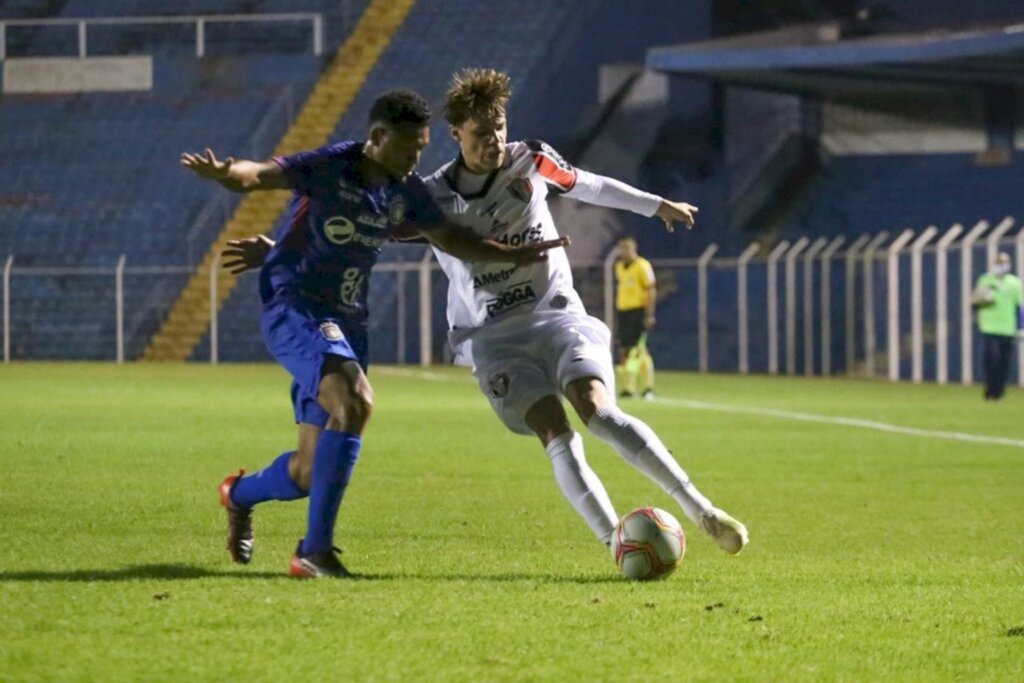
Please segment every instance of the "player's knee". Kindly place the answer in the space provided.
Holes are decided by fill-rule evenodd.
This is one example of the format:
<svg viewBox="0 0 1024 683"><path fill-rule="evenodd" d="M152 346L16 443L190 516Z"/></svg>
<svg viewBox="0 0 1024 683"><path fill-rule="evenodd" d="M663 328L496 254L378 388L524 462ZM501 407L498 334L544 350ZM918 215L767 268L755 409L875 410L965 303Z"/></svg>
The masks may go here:
<svg viewBox="0 0 1024 683"><path fill-rule="evenodd" d="M293 453L289 461L289 475L296 485L308 492L311 483L313 459L314 453L311 451L307 453L300 449Z"/></svg>
<svg viewBox="0 0 1024 683"><path fill-rule="evenodd" d="M371 391L356 391L348 398L340 408L338 419L344 424L347 431L358 433L363 429L368 422L373 412L373 397Z"/></svg>
<svg viewBox="0 0 1024 683"><path fill-rule="evenodd" d="M524 422L539 438L545 447L557 436L571 431L571 425L559 399L553 395L543 397L529 408L524 416Z"/></svg>
<svg viewBox="0 0 1024 683"><path fill-rule="evenodd" d="M606 389L600 381L592 379L584 379L571 383L567 388L567 395L577 414L584 423L588 423L600 409L613 405Z"/></svg>

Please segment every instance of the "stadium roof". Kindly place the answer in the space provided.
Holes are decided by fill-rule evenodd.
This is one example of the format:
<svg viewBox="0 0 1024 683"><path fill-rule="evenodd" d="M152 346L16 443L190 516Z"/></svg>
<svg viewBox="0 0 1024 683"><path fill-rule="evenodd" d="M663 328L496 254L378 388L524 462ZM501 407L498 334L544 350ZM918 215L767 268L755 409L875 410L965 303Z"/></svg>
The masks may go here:
<svg viewBox="0 0 1024 683"><path fill-rule="evenodd" d="M821 24L784 31L683 45L652 48L647 52L646 67L659 71L713 80L730 84L793 92L847 93L868 90L872 92L887 89L999 86L1024 86L1024 24L955 31L950 30L905 34L886 34L842 40L838 24Z"/></svg>

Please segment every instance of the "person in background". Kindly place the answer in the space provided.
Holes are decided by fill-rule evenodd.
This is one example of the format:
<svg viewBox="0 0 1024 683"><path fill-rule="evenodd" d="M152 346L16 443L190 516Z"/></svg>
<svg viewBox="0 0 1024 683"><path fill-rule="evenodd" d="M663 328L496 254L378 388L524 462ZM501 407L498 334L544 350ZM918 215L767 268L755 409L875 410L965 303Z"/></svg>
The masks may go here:
<svg viewBox="0 0 1024 683"><path fill-rule="evenodd" d="M990 270L978 279L972 301L974 308L978 310L978 326L983 340L982 345L985 386L984 399L997 401L1003 397L1010 372L1012 355L1020 329L1024 327L1024 316L1021 308L1024 303L1021 280L1011 273L1010 255L1004 252L998 254Z"/></svg>
<svg viewBox="0 0 1024 683"><path fill-rule="evenodd" d="M618 346L618 356L623 387L620 397L629 398L637 395L638 376L642 375L643 385L642 397L647 400L654 400L654 361L647 349L647 334L654 326L657 295L655 274L650 262L638 255L636 240L624 237L618 244L618 259L615 265L615 275L617 287L616 305L617 313L616 323Z"/></svg>

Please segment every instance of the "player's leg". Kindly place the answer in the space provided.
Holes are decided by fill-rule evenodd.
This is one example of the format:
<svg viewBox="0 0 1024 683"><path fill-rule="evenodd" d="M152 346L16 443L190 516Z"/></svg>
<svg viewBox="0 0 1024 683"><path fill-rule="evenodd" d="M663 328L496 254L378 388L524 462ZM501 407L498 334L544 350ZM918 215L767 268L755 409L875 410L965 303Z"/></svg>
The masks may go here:
<svg viewBox="0 0 1024 683"><path fill-rule="evenodd" d="M607 542L618 519L602 484L590 468L584 453L582 439L571 427L563 407L556 394L557 387L544 361L542 349L548 341L535 335L528 326L514 333L490 334L482 333L475 338L472 346L473 370L479 386L498 418L513 433L538 436L550 458L556 481L566 498L602 542Z"/></svg>
<svg viewBox="0 0 1024 683"><path fill-rule="evenodd" d="M623 387L620 397L625 398L632 398L638 394L638 379L641 367L641 350L638 346L643 331L642 326L643 309L635 310L620 310L617 317L619 358L620 364L618 369Z"/></svg>
<svg viewBox="0 0 1024 683"><path fill-rule="evenodd" d="M582 437L573 430L560 400L554 395L548 395L533 404L526 412L524 420L527 426L539 437L551 461L556 481L565 497L602 543L610 543L618 517L603 485L586 460Z"/></svg>
<svg viewBox="0 0 1024 683"><path fill-rule="evenodd" d="M726 551L735 554L740 552L747 542L748 536L745 526L712 504L696 487L652 429L642 421L625 413L616 406L603 382L596 378L581 378L569 382L564 390L567 397L593 434L610 445L627 461L654 481L680 505L687 517L707 533Z"/></svg>
<svg viewBox="0 0 1024 683"><path fill-rule="evenodd" d="M292 559L291 574L304 577L349 575L334 554L334 530L339 508L361 450L363 431L372 413L373 393L368 379L357 361L330 355L324 362L322 378L319 385L318 402L329 418L317 442L310 471L309 508L306 534Z"/></svg>
<svg viewBox="0 0 1024 683"><path fill-rule="evenodd" d="M993 335L981 334L982 346L982 360L985 388L984 397L987 399L994 399L998 398L997 393L996 382L998 358L998 349Z"/></svg>
<svg viewBox="0 0 1024 683"><path fill-rule="evenodd" d="M649 426L620 410L614 402L614 380L607 340L610 335L602 321L589 317L583 319L568 317L556 329L548 346L560 350L555 373L564 393L580 417L595 436L608 443L631 464L656 482L679 503L686 515L716 540L721 547L731 553L739 552L747 540L746 528L710 503L693 484L665 446Z"/></svg>
<svg viewBox="0 0 1024 683"><path fill-rule="evenodd" d="M228 531L227 548L235 562L245 564L250 563L254 547L254 539L252 525L252 510L255 505L271 500L288 501L307 497L309 488L309 477L314 449L327 417L314 402L303 410L303 401L297 398L297 387L293 386L292 396L295 403L296 417L299 426L297 450L284 452L263 469L251 475L244 476L244 470L223 480L219 487L220 498L228 517ZM319 413L314 414L310 407Z"/></svg>
<svg viewBox="0 0 1024 683"><path fill-rule="evenodd" d="M647 400L654 400L655 378L655 367L653 359L645 343L641 348L639 363L639 377L643 387L642 394L643 398Z"/></svg>
<svg viewBox="0 0 1024 683"><path fill-rule="evenodd" d="M1004 396L1006 387L1009 381L1010 373L1012 365L1012 357L1014 346L1014 337L1000 336L997 339L998 348L996 368L996 398L1000 399Z"/></svg>
<svg viewBox="0 0 1024 683"><path fill-rule="evenodd" d="M366 326L361 322L329 317L318 317L305 307L286 304L271 304L264 309L261 324L264 340L269 350L293 377L297 421L323 428L310 449L315 432L310 433L292 470L303 478L303 469L309 473L309 511L307 532L291 560L289 572L295 576L308 577L349 575L333 553L333 530L338 508L361 448L361 433L372 409L372 391L362 366L367 356Z"/></svg>

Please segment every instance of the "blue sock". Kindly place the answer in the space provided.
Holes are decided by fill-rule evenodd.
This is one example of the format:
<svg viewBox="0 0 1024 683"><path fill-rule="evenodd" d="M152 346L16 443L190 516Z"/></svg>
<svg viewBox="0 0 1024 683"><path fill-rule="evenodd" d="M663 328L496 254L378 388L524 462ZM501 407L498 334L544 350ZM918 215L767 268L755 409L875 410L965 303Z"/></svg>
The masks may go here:
<svg viewBox="0 0 1024 683"><path fill-rule="evenodd" d="M306 554L330 551L333 545L333 533L339 506L357 460L361 445L361 437L347 432L324 430L320 436L315 452L309 498L308 530L302 544L301 553Z"/></svg>
<svg viewBox="0 0 1024 683"><path fill-rule="evenodd" d="M289 462L294 450L282 454L263 470L238 480L233 489L231 495L232 502L239 507L251 507L259 503L270 500L291 500L306 497L307 493L302 490L294 481L289 474Z"/></svg>

